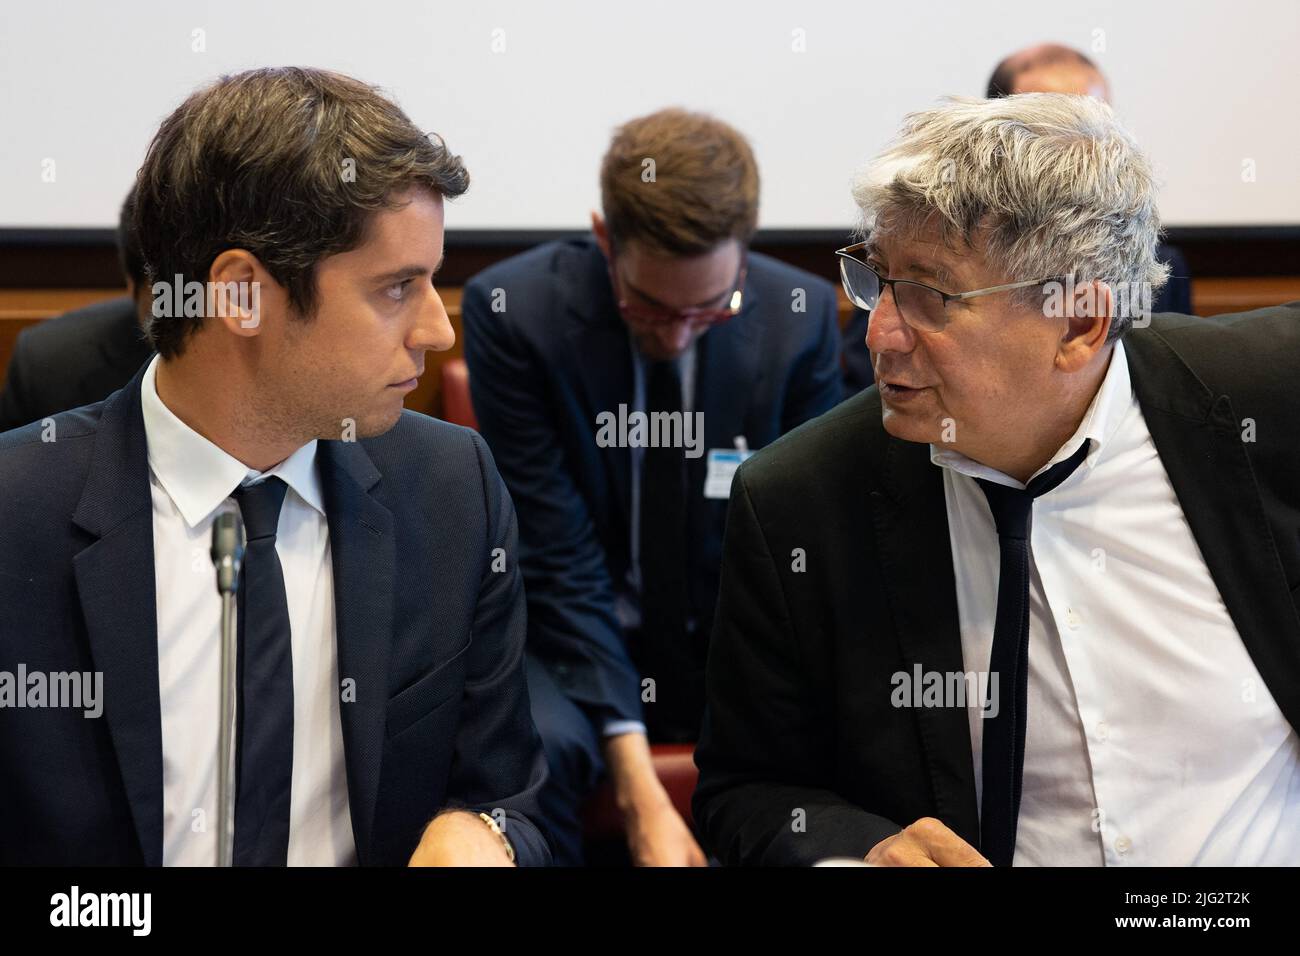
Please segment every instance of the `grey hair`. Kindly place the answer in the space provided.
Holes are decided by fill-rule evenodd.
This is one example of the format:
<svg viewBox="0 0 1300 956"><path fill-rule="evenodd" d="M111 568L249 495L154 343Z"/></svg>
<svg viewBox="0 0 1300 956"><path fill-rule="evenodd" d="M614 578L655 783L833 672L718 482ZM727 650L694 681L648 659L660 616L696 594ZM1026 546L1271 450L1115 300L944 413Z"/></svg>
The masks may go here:
<svg viewBox="0 0 1300 956"><path fill-rule="evenodd" d="M1099 279L1109 283L1122 303L1128 290L1154 295L1166 282L1169 268L1155 257L1160 229L1156 200L1157 183L1149 161L1106 103L1092 97L1066 94L1030 93L989 100L950 97L937 107L908 115L898 138L854 177L853 195L860 212L859 231L863 236L917 232L937 225L946 245L959 238L968 248L981 248L987 263L1014 282L1071 275L1078 286ZM1131 324L1134 309L1117 307L1108 340L1118 339ZM1043 289L1031 287L1018 293L1025 307L1043 304Z"/></svg>

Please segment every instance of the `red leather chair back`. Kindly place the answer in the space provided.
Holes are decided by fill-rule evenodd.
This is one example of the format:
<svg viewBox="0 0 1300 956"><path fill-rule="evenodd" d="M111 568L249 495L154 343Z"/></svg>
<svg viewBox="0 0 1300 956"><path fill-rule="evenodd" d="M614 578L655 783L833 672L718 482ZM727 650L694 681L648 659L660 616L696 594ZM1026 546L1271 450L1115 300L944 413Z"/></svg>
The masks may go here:
<svg viewBox="0 0 1300 956"><path fill-rule="evenodd" d="M471 401L467 365L463 358L455 358L443 363L441 373L441 384L443 411L442 418L448 422L477 429L478 425Z"/></svg>

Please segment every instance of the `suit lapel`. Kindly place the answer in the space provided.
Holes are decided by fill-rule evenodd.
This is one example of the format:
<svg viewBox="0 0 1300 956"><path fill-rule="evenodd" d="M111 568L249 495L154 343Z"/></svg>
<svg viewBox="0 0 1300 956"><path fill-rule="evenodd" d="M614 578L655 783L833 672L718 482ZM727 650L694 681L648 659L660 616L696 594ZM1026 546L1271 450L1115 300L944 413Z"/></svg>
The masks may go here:
<svg viewBox="0 0 1300 956"><path fill-rule="evenodd" d="M954 572L941 470L929 461L929 446L889 438L881 427L884 461L882 489L870 492L883 580L892 620L908 672L916 665L926 671L959 672L966 670L962 656ZM916 707L937 815L972 846L979 846L979 826L967 709L952 707Z"/></svg>
<svg viewBox="0 0 1300 956"><path fill-rule="evenodd" d="M716 582L717 566L710 542L716 541L719 547L727 500L704 498L709 449L732 449L737 437L756 438L745 435L747 412L757 387L760 330L753 312L751 298L741 314L701 336L696 345L695 389L692 398L692 409L702 414L703 434L694 437L701 444L699 457L686 459L690 567L692 582ZM691 600L701 626L710 627L715 597L708 587L691 587Z"/></svg>
<svg viewBox="0 0 1300 956"><path fill-rule="evenodd" d="M105 403L97 430L91 466L73 521L97 539L74 557L74 572L94 668L103 673L106 720L146 866L162 865L163 772L151 491L140 395L143 368L128 385Z"/></svg>
<svg viewBox="0 0 1300 956"><path fill-rule="evenodd" d="M1136 329L1125 340L1133 384L1152 438L1204 560L1247 650L1291 727L1300 729L1300 626L1242 434L1242 422L1227 395L1214 395L1154 328Z"/></svg>
<svg viewBox="0 0 1300 956"><path fill-rule="evenodd" d="M572 365L580 382L587 405L587 425L595 432L597 415L605 411L618 415L620 405L631 406L634 396L634 377L629 336L619 314L605 270L605 258L593 244L582 273L566 278L566 289L572 292L566 303L567 313L573 324L568 333L568 343L577 359ZM613 445L600 450L612 479L617 503L615 513L624 522L631 509L631 454L629 448Z"/></svg>
<svg viewBox="0 0 1300 956"><path fill-rule="evenodd" d="M369 860L383 751L388 690L387 667L393 631L393 607L396 566L394 520L391 511L370 495L381 476L362 446L354 442L322 441L317 448L330 539L334 585L339 682L351 681L355 699L340 703L351 818L360 864Z"/></svg>
<svg viewBox="0 0 1300 956"><path fill-rule="evenodd" d="M704 413L705 451L710 448L732 448L736 437L743 435L747 410L757 384L760 329L754 311L755 299L751 297L746 303L744 311L732 320L712 329L700 338L697 348L696 388L693 407ZM692 487L702 487L703 477L701 472L700 482Z"/></svg>

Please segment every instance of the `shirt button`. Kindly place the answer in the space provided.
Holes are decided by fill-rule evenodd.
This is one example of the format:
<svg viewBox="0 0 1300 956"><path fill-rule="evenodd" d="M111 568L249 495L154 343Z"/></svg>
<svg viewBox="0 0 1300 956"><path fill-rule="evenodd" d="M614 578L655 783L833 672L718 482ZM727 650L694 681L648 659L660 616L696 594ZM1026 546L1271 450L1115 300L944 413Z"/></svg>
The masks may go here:
<svg viewBox="0 0 1300 956"><path fill-rule="evenodd" d="M1131 848L1131 841L1125 836L1120 836L1115 842L1115 848L1119 854L1126 854Z"/></svg>
<svg viewBox="0 0 1300 956"><path fill-rule="evenodd" d="M1066 622L1069 629L1076 630L1082 625L1083 620L1080 614L1074 608L1068 608L1066 616Z"/></svg>
<svg viewBox="0 0 1300 956"><path fill-rule="evenodd" d="M1108 740L1109 734L1109 727L1106 721L1100 721L1096 727L1096 735L1099 741L1104 741Z"/></svg>

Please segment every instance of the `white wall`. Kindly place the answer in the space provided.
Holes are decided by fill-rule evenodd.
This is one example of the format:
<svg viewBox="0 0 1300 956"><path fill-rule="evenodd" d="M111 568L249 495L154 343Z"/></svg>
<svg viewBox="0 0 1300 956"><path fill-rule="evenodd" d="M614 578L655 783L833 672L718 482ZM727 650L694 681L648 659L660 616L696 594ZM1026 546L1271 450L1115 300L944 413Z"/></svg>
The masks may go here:
<svg viewBox="0 0 1300 956"><path fill-rule="evenodd" d="M1167 225L1300 224L1300 3L1295 0L1068 0L1012 0L1005 2L822 0L531 2L447 2L223 0L219 2L3 0L0 15L0 227L110 226L156 125L190 90L224 72L262 65L300 64L343 70L389 90L419 125L439 132L467 161L474 185L447 215L450 228L581 228L598 200L596 169L611 129L621 120L671 103L711 111L741 128L756 146L764 182L761 226L847 228L853 212L847 189L851 171L888 140L904 113L947 94L981 95L989 73L1001 55L1032 42L1056 39L1090 52L1110 77L1116 107L1153 157L1164 181L1162 212ZM55 183L41 182L45 159L55 160ZM205 51L193 51L193 30L204 30ZM1246 160L1254 161L1256 182L1242 182ZM806 52L794 52L796 30L804 31Z"/></svg>

